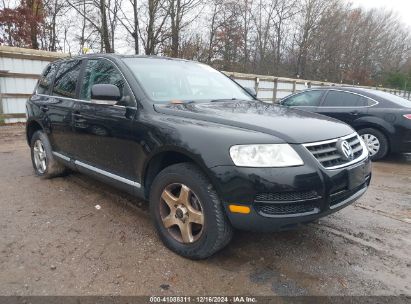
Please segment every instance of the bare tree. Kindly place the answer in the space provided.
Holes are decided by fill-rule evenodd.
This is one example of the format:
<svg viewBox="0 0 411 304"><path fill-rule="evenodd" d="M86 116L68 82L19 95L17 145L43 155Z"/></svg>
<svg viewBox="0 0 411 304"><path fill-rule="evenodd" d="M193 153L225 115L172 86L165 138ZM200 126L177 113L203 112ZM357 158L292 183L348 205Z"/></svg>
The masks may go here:
<svg viewBox="0 0 411 304"><path fill-rule="evenodd" d="M24 47L33 47L50 50L75 50L79 53L100 51L111 52L123 46L126 41L136 54L143 52L148 55L167 55L203 61L221 69L291 77L298 75L305 78L342 82L369 84L383 83L388 74L397 73L408 74L411 51L411 31L402 23L397 15L389 11L359 8L343 0L115 0L0 0L0 43Z"/></svg>
<svg viewBox="0 0 411 304"><path fill-rule="evenodd" d="M256 48L255 53L256 58L255 59L256 65L259 71L266 73L270 70L266 69L269 65L269 59L267 58L269 51L269 44L272 33L273 26L274 20L275 10L278 5L278 0L271 1L259 0L254 9L253 8L252 18L255 26L255 30L256 34L255 41Z"/></svg>
<svg viewBox="0 0 411 304"><path fill-rule="evenodd" d="M167 19L169 15L169 8L166 4L166 0L147 0L148 3L144 6L143 14L147 17L143 20L144 24L140 24L139 31L140 37L143 43L145 52L146 55L150 55L155 54L158 46L160 44L167 39L164 35L166 31L165 27Z"/></svg>
<svg viewBox="0 0 411 304"><path fill-rule="evenodd" d="M114 17L108 17L108 15L112 11L108 9L108 5L106 0L70 0L66 2L81 16L86 20L99 32L101 40L101 50L110 53L115 51L112 44L113 39L110 38L110 32L111 32L114 36L114 30L110 31L108 18L112 18L112 22L117 22L117 13ZM87 6L92 8L90 10L86 10ZM83 9L80 7L82 6L78 4L83 4ZM112 23L111 25L116 23Z"/></svg>
<svg viewBox="0 0 411 304"><path fill-rule="evenodd" d="M286 24L290 19L294 18L297 13L301 10L298 5L298 0L279 0L274 8L275 12L275 17L274 15L275 20L273 24L275 30L275 34L273 36L273 46L275 49L275 58L273 66L273 72L276 73L279 69L281 62L283 43L283 39L287 36L285 32L285 28Z"/></svg>
<svg viewBox="0 0 411 304"><path fill-rule="evenodd" d="M181 34L182 29L191 23L196 16L200 13L202 9L201 4L202 0L168 0L171 33L171 57L179 57L179 50ZM195 8L197 11L195 14L193 11Z"/></svg>
<svg viewBox="0 0 411 304"><path fill-rule="evenodd" d="M298 45L298 50L296 72L297 76L305 77L305 74L307 59L310 47L312 46L312 37L316 30L323 14L330 2L327 0L302 0L302 17L301 15L303 21L300 25L300 31L297 43Z"/></svg>

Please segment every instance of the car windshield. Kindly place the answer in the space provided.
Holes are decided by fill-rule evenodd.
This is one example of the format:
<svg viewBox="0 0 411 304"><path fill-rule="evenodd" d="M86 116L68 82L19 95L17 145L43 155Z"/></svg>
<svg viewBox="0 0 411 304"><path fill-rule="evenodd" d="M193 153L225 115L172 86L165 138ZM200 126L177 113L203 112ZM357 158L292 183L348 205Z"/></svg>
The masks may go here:
<svg viewBox="0 0 411 304"><path fill-rule="evenodd" d="M147 95L156 103L166 103L176 101L203 101L231 99L252 100L254 99L242 88L223 74L212 68L204 64L189 61L148 58L124 58L123 60L130 69L142 86Z"/></svg>
<svg viewBox="0 0 411 304"><path fill-rule="evenodd" d="M408 100L404 98L397 96L393 94L381 91L365 89L368 92L382 98L387 99L387 100L396 104L403 107L407 107L410 108L411 106L411 101Z"/></svg>

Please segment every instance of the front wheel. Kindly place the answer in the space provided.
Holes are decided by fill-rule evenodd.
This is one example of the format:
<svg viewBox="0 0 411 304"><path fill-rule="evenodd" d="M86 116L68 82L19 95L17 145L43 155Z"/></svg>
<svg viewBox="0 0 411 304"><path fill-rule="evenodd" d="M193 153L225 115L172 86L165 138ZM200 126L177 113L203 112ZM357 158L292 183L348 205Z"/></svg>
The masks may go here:
<svg viewBox="0 0 411 304"><path fill-rule="evenodd" d="M157 175L152 185L150 193L150 212L160 238L167 247L178 254L191 259L202 259L207 258L228 244L232 236L233 230L225 215L220 201L212 185L204 175L193 163L180 163L166 168Z"/></svg>
<svg viewBox="0 0 411 304"><path fill-rule="evenodd" d="M378 160L383 158L387 155L388 151L388 141L386 137L383 133L378 130L371 128L366 128L358 131L358 135L359 134L363 140L369 152L370 157L372 161Z"/></svg>

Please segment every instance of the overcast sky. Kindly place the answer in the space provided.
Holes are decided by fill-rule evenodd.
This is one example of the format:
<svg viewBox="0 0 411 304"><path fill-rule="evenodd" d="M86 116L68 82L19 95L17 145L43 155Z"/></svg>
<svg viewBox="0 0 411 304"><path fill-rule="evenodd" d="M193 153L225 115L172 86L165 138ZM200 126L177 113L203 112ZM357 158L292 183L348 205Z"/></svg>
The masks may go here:
<svg viewBox="0 0 411 304"><path fill-rule="evenodd" d="M351 0L351 2L358 6L362 6L366 8L381 8L381 7L385 8L390 9L399 14L403 22L411 26L411 0Z"/></svg>

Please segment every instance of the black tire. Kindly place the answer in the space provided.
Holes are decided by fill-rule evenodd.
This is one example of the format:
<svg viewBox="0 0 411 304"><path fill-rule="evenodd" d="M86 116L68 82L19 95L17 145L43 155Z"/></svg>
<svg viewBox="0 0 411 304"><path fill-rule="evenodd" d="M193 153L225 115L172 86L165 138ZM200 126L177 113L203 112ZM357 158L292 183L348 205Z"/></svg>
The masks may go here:
<svg viewBox="0 0 411 304"><path fill-rule="evenodd" d="M66 168L61 163L57 162L53 156L51 146L47 136L43 131L36 131L33 135L31 139L31 145L30 143L31 150L31 154L32 164L36 175L42 178L47 179L55 177L62 175L66 172ZM45 154L45 170L41 170L36 164L35 155L35 146L38 140L40 141L44 150Z"/></svg>
<svg viewBox="0 0 411 304"><path fill-rule="evenodd" d="M372 128L366 128L359 130L358 133L361 136L365 136L363 135L369 134L377 138L380 145L378 152L373 155L370 155L370 159L374 161L379 160L383 158L388 154L389 146L387 137L380 131L376 129Z"/></svg>
<svg viewBox="0 0 411 304"><path fill-rule="evenodd" d="M166 168L157 175L151 187L150 194L150 212L155 226L160 238L166 247L180 255L190 259L203 259L209 257L227 245L230 241L233 234L233 229L226 216L217 194L213 187L207 178L198 167L191 163L179 163ZM204 217L204 223L201 234L197 240L192 243L185 243L177 241L163 223L160 212L161 197L164 190L168 186L176 183L186 185L199 200Z"/></svg>

